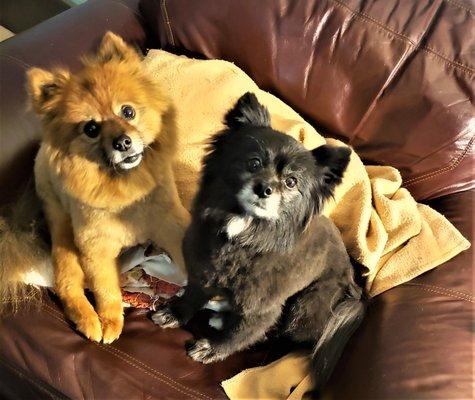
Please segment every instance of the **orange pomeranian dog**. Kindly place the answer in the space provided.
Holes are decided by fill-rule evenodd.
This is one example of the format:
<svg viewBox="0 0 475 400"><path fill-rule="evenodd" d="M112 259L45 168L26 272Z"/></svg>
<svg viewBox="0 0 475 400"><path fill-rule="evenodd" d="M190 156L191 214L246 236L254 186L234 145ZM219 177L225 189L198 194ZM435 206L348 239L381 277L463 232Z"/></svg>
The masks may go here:
<svg viewBox="0 0 475 400"><path fill-rule="evenodd" d="M141 57L119 37L109 32L104 37L96 55L84 59L82 69L77 75L61 70L47 71L35 68L28 71L28 90L33 107L43 122L43 139L35 164L35 176L36 190L41 200L51 236L56 291L64 306L68 317L75 323L78 330L91 340L110 343L119 337L123 327L123 312L117 258L122 249L151 239L167 251L179 267L184 267L181 245L183 236L189 221L188 213L181 204L174 181L172 166L177 140L174 128L174 109L157 86L141 67ZM96 310L84 294L85 284L94 292Z"/></svg>

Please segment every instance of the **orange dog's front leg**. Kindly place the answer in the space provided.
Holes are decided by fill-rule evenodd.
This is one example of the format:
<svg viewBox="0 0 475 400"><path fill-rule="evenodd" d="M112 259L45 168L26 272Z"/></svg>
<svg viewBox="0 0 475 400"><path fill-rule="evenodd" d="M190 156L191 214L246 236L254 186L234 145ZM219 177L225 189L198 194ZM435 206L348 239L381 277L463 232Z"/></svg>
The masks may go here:
<svg viewBox="0 0 475 400"><path fill-rule="evenodd" d="M76 324L76 328L88 338L97 342L102 339L102 333L101 324L98 316L94 309L84 294L84 290L85 280L83 271L79 263L78 252L74 242L72 228L69 219L56 210L53 219L50 214L50 221L52 241L52 255L54 267L55 279L55 289L64 306L67 317Z"/></svg>
<svg viewBox="0 0 475 400"><path fill-rule="evenodd" d="M177 191L176 185L173 179L173 174L171 166L168 166L169 172L167 176L169 179L163 183L168 189L158 188L156 192L158 206L155 210L155 223L151 238L154 242L167 251L176 265L185 272L186 270L182 249L182 243L186 230L190 224L191 218L189 213L182 204Z"/></svg>
<svg viewBox="0 0 475 400"><path fill-rule="evenodd" d="M89 286L93 293L97 304L96 306L102 325L102 334L103 342L107 344L116 340L122 332L124 321L123 313L122 296L120 288L119 272L117 263L117 259L120 249L114 249L96 244L93 249L82 249L83 255L81 261Z"/></svg>
<svg viewBox="0 0 475 400"><path fill-rule="evenodd" d="M182 271L186 271L182 248L182 243L185 233L190 221L189 213L178 203L177 206L169 210L167 214L163 215L161 219L157 223L158 228L154 233L152 239L169 253L173 261Z"/></svg>

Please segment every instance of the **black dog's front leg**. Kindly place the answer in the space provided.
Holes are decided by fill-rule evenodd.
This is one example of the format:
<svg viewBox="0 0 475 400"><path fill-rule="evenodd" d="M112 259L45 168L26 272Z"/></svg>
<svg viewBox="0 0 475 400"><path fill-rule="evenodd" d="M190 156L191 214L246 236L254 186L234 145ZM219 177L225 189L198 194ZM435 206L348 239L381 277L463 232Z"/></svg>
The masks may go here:
<svg viewBox="0 0 475 400"><path fill-rule="evenodd" d="M206 364L222 360L234 353L248 347L264 338L266 333L277 321L281 313L281 307L275 307L262 314L240 315L235 315L229 316L222 331L217 335L212 338L205 338L187 343L187 352L189 356L195 360Z"/></svg>
<svg viewBox="0 0 475 400"><path fill-rule="evenodd" d="M186 288L184 294L180 297L177 298L170 303L159 308L152 316L153 322L163 328L175 328L186 324L193 316L196 312L200 310L210 297L197 286L190 283Z"/></svg>

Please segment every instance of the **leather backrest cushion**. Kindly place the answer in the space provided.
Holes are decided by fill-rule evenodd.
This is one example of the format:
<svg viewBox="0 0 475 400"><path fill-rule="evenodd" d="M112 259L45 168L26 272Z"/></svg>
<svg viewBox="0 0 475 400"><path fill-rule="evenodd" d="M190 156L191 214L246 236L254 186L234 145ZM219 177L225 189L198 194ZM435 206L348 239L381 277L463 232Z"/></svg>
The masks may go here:
<svg viewBox="0 0 475 400"><path fill-rule="evenodd" d="M464 190L474 186L474 175L472 171L472 147L475 129L474 107L475 43L475 25L473 5L467 0L368 0L244 0L199 0L142 0L141 11L154 39L161 47L175 52L233 61L253 78L261 88L271 91L292 106L324 134L342 139L353 146L365 160L371 163L393 165L402 172L406 187L420 200Z"/></svg>

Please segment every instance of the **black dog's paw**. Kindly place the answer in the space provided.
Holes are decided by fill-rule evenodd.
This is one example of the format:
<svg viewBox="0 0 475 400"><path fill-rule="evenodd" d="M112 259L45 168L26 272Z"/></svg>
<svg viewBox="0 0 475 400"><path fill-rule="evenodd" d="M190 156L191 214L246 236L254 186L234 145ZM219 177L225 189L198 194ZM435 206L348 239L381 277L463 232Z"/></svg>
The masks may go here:
<svg viewBox="0 0 475 400"><path fill-rule="evenodd" d="M152 321L156 324L163 328L176 328L180 326L180 322L173 314L171 310L167 305L155 312L152 316Z"/></svg>
<svg viewBox="0 0 475 400"><path fill-rule="evenodd" d="M195 341L193 340L186 343L187 354L194 360L200 362L204 364L212 363L224 359L226 356L220 353L213 347L208 339L200 339Z"/></svg>

